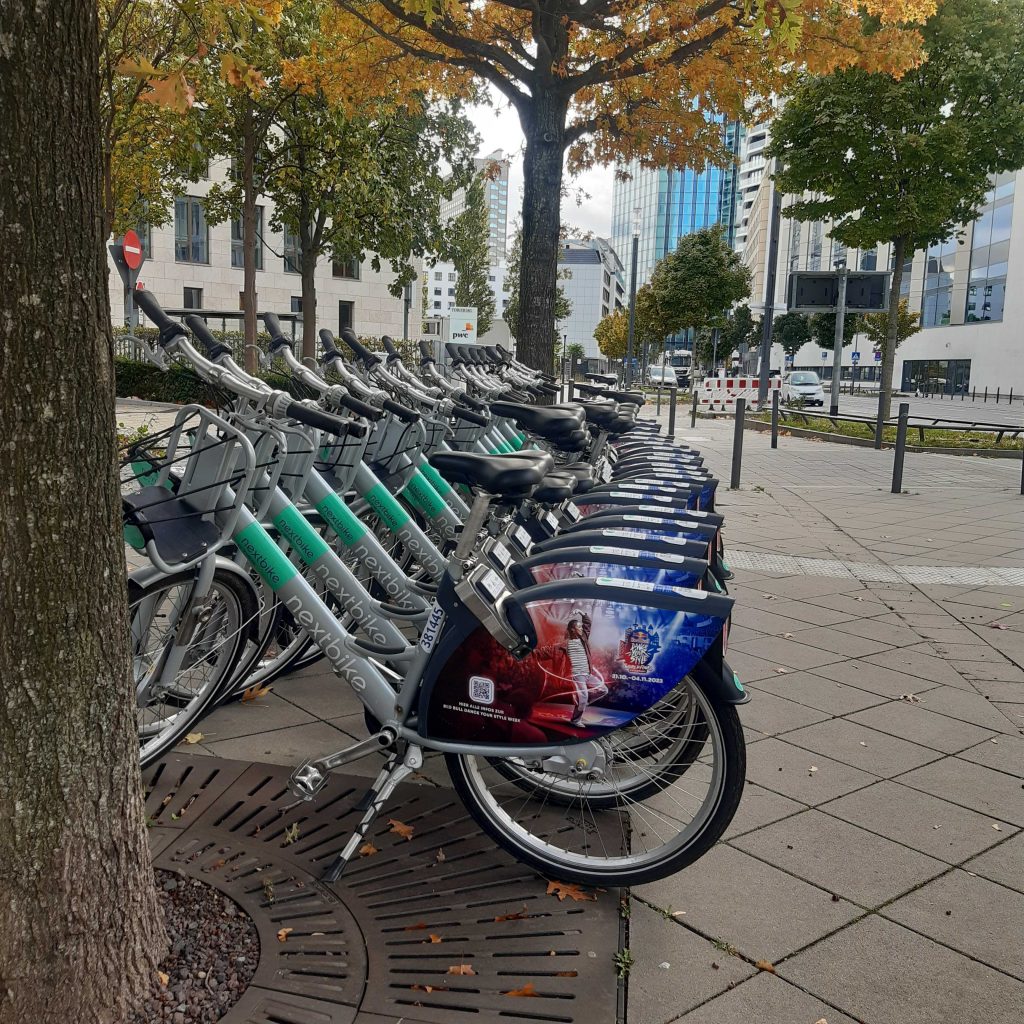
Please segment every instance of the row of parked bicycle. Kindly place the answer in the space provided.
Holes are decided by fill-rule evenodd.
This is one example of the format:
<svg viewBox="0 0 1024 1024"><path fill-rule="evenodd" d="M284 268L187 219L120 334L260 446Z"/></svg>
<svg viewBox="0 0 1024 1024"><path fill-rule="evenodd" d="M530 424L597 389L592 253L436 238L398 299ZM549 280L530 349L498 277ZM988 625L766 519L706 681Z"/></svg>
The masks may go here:
<svg viewBox="0 0 1024 1024"><path fill-rule="evenodd" d="M137 344L156 366L184 363L210 386L218 407L184 406L171 427L126 446L121 469L126 544L130 545L130 625L142 763L160 758L221 701L253 695L283 675L322 657L363 705L367 737L341 750L318 752L294 771L290 784L299 798L314 799L333 770L362 756L384 757L360 807L361 819L342 848L322 851L325 878L336 878L361 844L390 793L432 753L444 755L454 788L481 829L519 859L559 879L595 884L631 884L664 877L705 853L727 827L739 803L746 763L736 706L748 697L725 660L731 607L715 487L700 455L638 415L644 398L596 375L573 403L558 403L555 384L499 347L449 345L449 371L442 375L425 345L419 367L406 366L388 338L377 354L345 330L346 360L330 331L319 332L324 352L316 369L298 359L273 314L263 314L271 352L293 376L292 393L279 392L238 366L199 316L171 320L150 293L139 291L136 301L159 330L158 345Z"/></svg>

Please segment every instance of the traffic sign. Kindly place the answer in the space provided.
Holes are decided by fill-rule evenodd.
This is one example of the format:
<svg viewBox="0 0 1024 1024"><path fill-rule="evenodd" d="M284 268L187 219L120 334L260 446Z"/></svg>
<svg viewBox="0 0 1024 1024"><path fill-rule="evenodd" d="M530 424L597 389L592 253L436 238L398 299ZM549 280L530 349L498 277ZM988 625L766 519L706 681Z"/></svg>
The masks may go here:
<svg viewBox="0 0 1024 1024"><path fill-rule="evenodd" d="M829 354L826 350L822 350L820 354L823 362L827 361Z"/></svg>
<svg viewBox="0 0 1024 1024"><path fill-rule="evenodd" d="M788 311L805 312L831 311L837 308L839 294L839 272L812 272L796 271L789 274L788 291ZM890 272L886 271L870 272L850 272L846 274L846 309L861 312L884 311L888 309Z"/></svg>
<svg viewBox="0 0 1024 1024"><path fill-rule="evenodd" d="M874 362L882 362L882 354L880 350L875 350L873 354L874 354Z"/></svg>
<svg viewBox="0 0 1024 1024"><path fill-rule="evenodd" d="M861 353L859 351L855 351L851 353L851 358L854 363L858 363L861 357Z"/></svg>
<svg viewBox="0 0 1024 1024"><path fill-rule="evenodd" d="M124 262L134 272L140 268L144 260L144 254L141 240L135 231L129 229L124 235L121 242Z"/></svg>

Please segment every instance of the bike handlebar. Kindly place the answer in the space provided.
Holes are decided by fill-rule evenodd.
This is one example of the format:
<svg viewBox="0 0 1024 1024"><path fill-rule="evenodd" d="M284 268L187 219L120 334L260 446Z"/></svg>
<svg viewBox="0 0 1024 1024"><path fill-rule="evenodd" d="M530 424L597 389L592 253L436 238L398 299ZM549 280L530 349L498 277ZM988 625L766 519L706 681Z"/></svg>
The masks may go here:
<svg viewBox="0 0 1024 1024"><path fill-rule="evenodd" d="M360 360L370 369L382 361L378 355L365 347L358 339L354 331L349 328L346 328L341 331L340 335L342 339L353 351Z"/></svg>
<svg viewBox="0 0 1024 1024"><path fill-rule="evenodd" d="M390 399L385 398L382 403L383 408L394 415L399 419L409 424L416 423L420 418L420 414L414 410Z"/></svg>
<svg viewBox="0 0 1024 1024"><path fill-rule="evenodd" d="M156 298L148 290L141 289L134 291L134 301L157 327L160 333L159 344L164 347L174 339L185 335L185 331L181 324L173 320L164 312Z"/></svg>
<svg viewBox="0 0 1024 1024"><path fill-rule="evenodd" d="M349 431L349 423L343 419L321 410L315 409L298 402L291 402L285 410L287 417L315 428L342 437Z"/></svg>
<svg viewBox="0 0 1024 1024"><path fill-rule="evenodd" d="M210 359L215 362L224 355L231 355L232 351L229 345L218 342L210 330L206 322L198 314L189 314L184 317L185 323L194 337L201 343Z"/></svg>
<svg viewBox="0 0 1024 1024"><path fill-rule="evenodd" d="M292 344L284 336L280 322L276 314L269 312L260 314L270 336L272 345L275 346L282 344L286 344L290 346Z"/></svg>
<svg viewBox="0 0 1024 1024"><path fill-rule="evenodd" d="M381 342L389 357L389 361L400 359L401 355L395 346L393 340L390 336L384 335L381 338Z"/></svg>
<svg viewBox="0 0 1024 1024"><path fill-rule="evenodd" d="M490 420L485 416L460 406L455 406L452 411L453 415L457 418L479 426L487 426Z"/></svg>

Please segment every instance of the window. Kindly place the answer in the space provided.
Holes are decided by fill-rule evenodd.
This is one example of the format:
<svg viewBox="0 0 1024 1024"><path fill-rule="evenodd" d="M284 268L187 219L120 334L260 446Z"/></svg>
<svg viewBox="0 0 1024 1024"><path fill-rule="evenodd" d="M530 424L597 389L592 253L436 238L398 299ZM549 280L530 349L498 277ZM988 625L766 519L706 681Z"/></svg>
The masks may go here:
<svg viewBox="0 0 1024 1024"><path fill-rule="evenodd" d="M860 253L859 269L863 271L873 271L877 269L877 249L865 250Z"/></svg>
<svg viewBox="0 0 1024 1024"><path fill-rule="evenodd" d="M175 200L175 261L208 264L208 229L201 200L196 197L180 197Z"/></svg>
<svg viewBox="0 0 1024 1024"><path fill-rule="evenodd" d="M293 313L302 313L302 300L301 296L290 296L290 311Z"/></svg>
<svg viewBox="0 0 1024 1024"><path fill-rule="evenodd" d="M449 282L456 281L457 277L456 273L451 272L449 273L448 274L448 280Z"/></svg>
<svg viewBox="0 0 1024 1024"><path fill-rule="evenodd" d="M949 325L951 316L951 303L954 274L954 262L957 245L956 235L954 234L942 242L928 247L926 255L925 281L922 302L921 323L923 327L932 327ZM909 277L905 267L904 274Z"/></svg>
<svg viewBox="0 0 1024 1024"><path fill-rule="evenodd" d="M1009 238L1012 221L1014 196L1012 188L1013 173L996 177L973 228L965 316L967 322L999 321L1003 320L1009 253Z"/></svg>
<svg viewBox="0 0 1024 1024"><path fill-rule="evenodd" d="M332 263L332 277L355 280L359 280L360 276L360 261L356 258L341 261L335 260Z"/></svg>
<svg viewBox="0 0 1024 1024"><path fill-rule="evenodd" d="M147 223L141 223L135 228L141 242L142 256L144 260L152 258L152 226Z"/></svg>
<svg viewBox="0 0 1024 1024"><path fill-rule="evenodd" d="M435 271L434 276L434 281L441 281L443 278L443 274L439 271Z"/></svg>
<svg viewBox="0 0 1024 1024"><path fill-rule="evenodd" d="M284 228L283 251L283 257L284 271L290 273L301 273L301 251L299 234L291 230L286 224Z"/></svg>
<svg viewBox="0 0 1024 1024"><path fill-rule="evenodd" d="M438 301L434 301L433 306L436 309L440 309L442 305L441 301L437 300Z"/></svg>
<svg viewBox="0 0 1024 1024"><path fill-rule="evenodd" d="M489 275L487 280L491 283L494 283L496 279L494 275Z"/></svg>
<svg viewBox="0 0 1024 1024"><path fill-rule="evenodd" d="M183 308L188 309L203 309L202 303L203 291L201 288L191 287L183 287Z"/></svg>
<svg viewBox="0 0 1024 1024"><path fill-rule="evenodd" d="M440 288L435 287L433 291L434 296L438 296L442 294L442 289Z"/></svg>
<svg viewBox="0 0 1024 1024"><path fill-rule="evenodd" d="M244 250L242 234L242 218L233 218L231 222L231 266L235 268L244 268ZM255 266L257 270L263 270L263 206L255 206L256 220L254 248L255 256Z"/></svg>
<svg viewBox="0 0 1024 1024"><path fill-rule="evenodd" d="M454 296L455 294L455 289L453 288L449 288L448 291L448 295L450 296Z"/></svg>
<svg viewBox="0 0 1024 1024"><path fill-rule="evenodd" d="M339 331L348 328L354 328L354 302L343 300L339 302Z"/></svg>

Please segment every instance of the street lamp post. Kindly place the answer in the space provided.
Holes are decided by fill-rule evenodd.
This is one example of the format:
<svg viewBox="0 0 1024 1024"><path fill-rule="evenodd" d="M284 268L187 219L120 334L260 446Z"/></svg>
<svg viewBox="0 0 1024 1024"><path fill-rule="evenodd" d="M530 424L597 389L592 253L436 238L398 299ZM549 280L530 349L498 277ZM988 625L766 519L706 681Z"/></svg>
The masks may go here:
<svg viewBox="0 0 1024 1024"><path fill-rule="evenodd" d="M845 328L845 312L848 270L844 261L837 261L839 282L836 313L836 318L833 359L833 374L830 398L830 415L835 416L839 414L839 399L841 380L842 356Z"/></svg>
<svg viewBox="0 0 1024 1024"><path fill-rule="evenodd" d="M635 306L637 271L641 208L636 206L633 212L632 235L632 260L629 299L628 324L626 359L626 368L624 378L624 386L628 389L632 382L633 374L633 363L635 328Z"/></svg>

